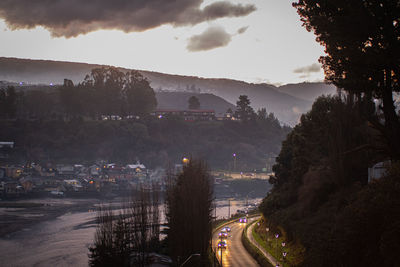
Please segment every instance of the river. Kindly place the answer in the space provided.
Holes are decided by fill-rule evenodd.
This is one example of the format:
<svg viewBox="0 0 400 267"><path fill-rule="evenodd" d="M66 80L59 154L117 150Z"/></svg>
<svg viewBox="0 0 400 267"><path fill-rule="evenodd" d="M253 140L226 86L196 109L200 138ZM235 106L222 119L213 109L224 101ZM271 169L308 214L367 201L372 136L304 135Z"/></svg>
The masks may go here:
<svg viewBox="0 0 400 267"><path fill-rule="evenodd" d="M93 222L96 215L96 208L101 201L93 199L86 200L76 199L64 199L60 200L48 199L34 201L43 203L66 210L66 213L51 219L40 220L30 223L30 218L35 218L46 215L40 213L40 210L34 213L29 209L11 209L1 208L0 215L5 217L12 213L16 223L19 215L28 221L21 230L6 235L0 238L0 266L88 266L88 247L92 244L96 227ZM216 199L216 214L218 218L227 218L229 213L229 202L230 204L230 214L236 213L237 209L245 209L246 201L250 204L258 203L262 199L231 199L231 201L224 199ZM82 203L86 203L79 209L65 209L65 206L72 207L81 205ZM7 223L14 223L11 220ZM118 205L118 201L113 203Z"/></svg>

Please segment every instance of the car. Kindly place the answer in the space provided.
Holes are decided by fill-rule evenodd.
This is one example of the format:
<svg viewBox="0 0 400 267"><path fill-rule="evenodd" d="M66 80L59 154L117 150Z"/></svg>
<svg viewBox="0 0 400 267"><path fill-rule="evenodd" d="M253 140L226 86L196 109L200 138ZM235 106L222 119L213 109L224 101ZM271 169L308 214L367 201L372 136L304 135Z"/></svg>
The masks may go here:
<svg viewBox="0 0 400 267"><path fill-rule="evenodd" d="M221 233L220 231L218 235L219 237L220 238L227 238L228 237L228 233L225 231L221 231Z"/></svg>
<svg viewBox="0 0 400 267"><path fill-rule="evenodd" d="M221 241L219 242L218 243L218 249L226 249L227 247L227 243L225 241Z"/></svg>
<svg viewBox="0 0 400 267"><path fill-rule="evenodd" d="M245 217L243 217L239 219L239 223L247 223L247 218Z"/></svg>
<svg viewBox="0 0 400 267"><path fill-rule="evenodd" d="M231 228L227 226L225 227L223 227L221 231L231 232Z"/></svg>

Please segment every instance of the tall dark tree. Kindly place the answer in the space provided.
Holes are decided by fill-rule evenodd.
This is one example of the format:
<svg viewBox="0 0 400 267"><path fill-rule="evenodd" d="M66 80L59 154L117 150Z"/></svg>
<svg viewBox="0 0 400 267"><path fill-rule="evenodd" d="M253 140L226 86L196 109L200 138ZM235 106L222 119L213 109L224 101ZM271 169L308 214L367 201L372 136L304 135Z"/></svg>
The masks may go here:
<svg viewBox="0 0 400 267"><path fill-rule="evenodd" d="M326 56L321 57L320 61L323 65L327 81L331 82L337 86L357 96L367 98L374 97L381 100L381 106L384 116L384 127L380 126L379 122L374 122L377 128L381 130L389 141L391 157L400 159L400 121L394 105L393 92L400 92L400 17L400 4L398 0L360 0L348 1L344 0L326 1L301 0L293 4L298 11L307 30L314 32L317 37L317 41L325 47Z"/></svg>
<svg viewBox="0 0 400 267"><path fill-rule="evenodd" d="M199 99L195 96L191 96L188 101L188 105L189 109L199 109L200 107L200 103Z"/></svg>
<svg viewBox="0 0 400 267"><path fill-rule="evenodd" d="M125 89L128 109L128 113L135 115L144 115L149 113L155 109L157 105L157 102L154 91L151 87L147 79L141 75L139 71L130 71L126 73L125 80Z"/></svg>
<svg viewBox="0 0 400 267"><path fill-rule="evenodd" d="M122 115L123 100L122 91L124 87L125 79L125 74L114 67L100 68L92 69L91 73L85 77L85 79L82 85L87 88L94 88L97 96L95 99L96 103L101 110L102 115Z"/></svg>
<svg viewBox="0 0 400 267"><path fill-rule="evenodd" d="M212 204L213 198L211 178L204 162L191 159L184 167L182 172L178 176L168 195L168 223L169 227L168 234L172 256L177 261L183 261L191 255L197 253L201 254L201 258L204 266L208 260L208 250L210 245L212 225Z"/></svg>
<svg viewBox="0 0 400 267"><path fill-rule="evenodd" d="M10 86L6 88L8 89L1 89L0 92L0 116L11 119L11 118L15 118L17 110L17 94L14 87Z"/></svg>
<svg viewBox="0 0 400 267"><path fill-rule="evenodd" d="M62 87L59 88L59 95L60 101L63 107L67 118L71 118L79 115L83 115L83 108L85 104L86 106L85 100L87 100L88 99L83 99L79 89L78 87L75 87L72 81L67 79L64 79L64 83Z"/></svg>
<svg viewBox="0 0 400 267"><path fill-rule="evenodd" d="M55 109L55 99L48 93L44 91L40 90L30 90L25 96L25 105L26 111L28 115L34 118L41 119L49 118L54 111Z"/></svg>
<svg viewBox="0 0 400 267"><path fill-rule="evenodd" d="M16 114L17 108L17 94L14 87L13 86L9 86L7 89L6 93L7 97L6 104L6 108L7 114L9 118L14 118Z"/></svg>
<svg viewBox="0 0 400 267"><path fill-rule="evenodd" d="M0 115L1 117L5 117L6 115L6 93L4 89L0 89Z"/></svg>
<svg viewBox="0 0 400 267"><path fill-rule="evenodd" d="M250 101L247 95L241 95L240 94L239 99L236 104L237 108L235 114L235 116L242 120L243 121L247 121L252 120L254 119L256 114L255 113L253 109L250 105Z"/></svg>

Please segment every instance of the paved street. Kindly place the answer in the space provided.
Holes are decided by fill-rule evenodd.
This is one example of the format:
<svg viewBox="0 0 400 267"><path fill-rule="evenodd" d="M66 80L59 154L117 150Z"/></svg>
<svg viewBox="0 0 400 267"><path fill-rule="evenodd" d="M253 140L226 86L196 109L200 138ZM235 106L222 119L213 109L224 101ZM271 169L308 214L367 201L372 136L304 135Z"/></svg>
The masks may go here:
<svg viewBox="0 0 400 267"><path fill-rule="evenodd" d="M227 239L227 249L223 249L222 254L222 261L223 267L231 266L236 267L236 266L240 267L259 266L258 264L246 250L243 245L241 241L241 235L245 225L237 222L235 222L228 225L231 229L231 231ZM213 247L216 248L219 240L218 237L218 231L213 236ZM220 259L221 255L221 251L219 251L218 256Z"/></svg>

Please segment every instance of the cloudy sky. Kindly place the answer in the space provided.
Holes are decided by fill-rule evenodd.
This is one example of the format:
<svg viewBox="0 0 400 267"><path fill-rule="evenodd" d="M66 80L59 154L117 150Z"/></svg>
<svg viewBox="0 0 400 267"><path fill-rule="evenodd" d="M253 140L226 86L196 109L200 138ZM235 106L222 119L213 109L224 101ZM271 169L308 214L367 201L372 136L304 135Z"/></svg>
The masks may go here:
<svg viewBox="0 0 400 267"><path fill-rule="evenodd" d="M282 84L306 81L318 81L323 79L323 73L318 62L319 56L323 55L323 49L315 40L315 36L303 28L295 9L291 7L292 0L223 0L219 1L201 0L59 0L0 0L0 56L39 59L43 59L104 64L166 73L218 78L229 78L259 83L263 82Z"/></svg>

